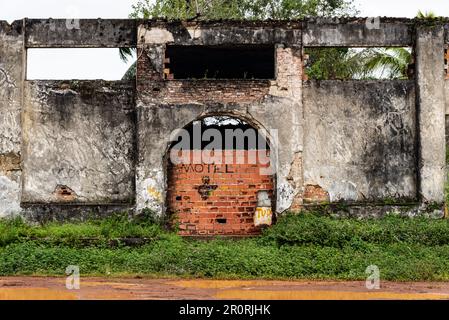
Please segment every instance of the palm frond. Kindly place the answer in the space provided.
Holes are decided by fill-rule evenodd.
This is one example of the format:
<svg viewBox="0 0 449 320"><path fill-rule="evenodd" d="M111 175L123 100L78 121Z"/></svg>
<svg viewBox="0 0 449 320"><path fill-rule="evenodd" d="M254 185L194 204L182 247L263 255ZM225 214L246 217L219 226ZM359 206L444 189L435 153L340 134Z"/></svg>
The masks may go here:
<svg viewBox="0 0 449 320"><path fill-rule="evenodd" d="M407 74L408 66L411 61L411 52L405 48L378 48L374 49L368 49L363 53L362 62L362 66L359 73L364 77L384 78L391 79L402 79L407 78Z"/></svg>
<svg viewBox="0 0 449 320"><path fill-rule="evenodd" d="M136 49L124 47L122 48L120 48L119 51L120 58L124 63L128 62L129 58L131 58L132 57L135 50Z"/></svg>
<svg viewBox="0 0 449 320"><path fill-rule="evenodd" d="M420 10L419 10L417 14L416 18L421 19L432 19L436 18L436 15L432 11L424 12Z"/></svg>

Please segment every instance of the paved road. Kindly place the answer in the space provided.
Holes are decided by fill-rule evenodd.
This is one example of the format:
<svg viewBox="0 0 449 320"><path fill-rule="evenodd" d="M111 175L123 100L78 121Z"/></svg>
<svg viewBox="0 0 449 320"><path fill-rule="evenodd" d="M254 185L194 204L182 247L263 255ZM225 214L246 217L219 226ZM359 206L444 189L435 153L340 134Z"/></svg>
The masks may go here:
<svg viewBox="0 0 449 320"><path fill-rule="evenodd" d="M409 282L405 283L381 282L380 290L367 290L364 282L294 281L266 281L262 280L246 281L222 280L179 280L157 279L117 278L80 278L80 290L67 290L66 285L66 279L53 277L0 277L0 299L80 299L84 300L89 299L242 299L246 300L257 299L277 299L296 300L309 299L313 300L332 299L342 300L357 299L449 299L449 282Z"/></svg>

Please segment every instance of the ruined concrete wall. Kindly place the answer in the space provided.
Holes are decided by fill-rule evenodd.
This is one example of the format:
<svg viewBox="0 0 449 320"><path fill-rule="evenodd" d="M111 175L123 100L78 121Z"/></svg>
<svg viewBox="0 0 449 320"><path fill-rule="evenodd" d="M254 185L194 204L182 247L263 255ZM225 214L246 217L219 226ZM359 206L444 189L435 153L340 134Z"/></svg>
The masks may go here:
<svg viewBox="0 0 449 320"><path fill-rule="evenodd" d="M316 186L307 197L309 202L329 201L333 202L341 200L364 202L378 202L387 199L405 199L417 201L416 132L415 92L413 81L310 81L304 87L305 144L304 151L304 183L307 189Z"/></svg>
<svg viewBox="0 0 449 320"><path fill-rule="evenodd" d="M445 80L444 85L445 105L445 132L446 148L448 148L449 144L449 80ZM447 168L446 168L447 170L449 169Z"/></svg>
<svg viewBox="0 0 449 320"><path fill-rule="evenodd" d="M158 212L164 212L166 208L166 191L167 185L166 158L160 157L168 152L170 134L193 121L211 115L230 115L241 119L251 124L257 129L274 130L277 137L269 137L276 159L274 163L277 182L276 209L280 213L291 207L295 199L300 197L302 190L301 152L302 148L302 105L301 82L302 78L301 31L289 25L280 28L275 25L262 25L247 23L224 28L222 24L159 24L140 25L138 36L139 57L137 73L138 151L136 186L136 206L138 210L147 207ZM190 80L163 80L164 45L181 44L214 45L225 44L271 44L276 46L276 80Z"/></svg>
<svg viewBox="0 0 449 320"><path fill-rule="evenodd" d="M189 22L84 19L77 21L61 19L32 19L8 24L0 21L0 216L17 212L26 207L29 214L38 207L43 216L51 216L52 207L65 219L91 209L99 213L129 208L139 210L149 208L160 214L165 212L167 201L167 156L171 134L195 120L214 115L230 115L241 119L258 129L264 129L273 155L276 212L303 208L304 205L345 200L364 210L384 213L385 203L419 202L441 211L444 194L445 173L444 114L449 108L449 82L444 80L443 47L449 38L448 26L436 21L434 26L407 19L349 19L307 19L303 21ZM361 46L410 46L415 45L416 77L414 81L304 81L302 52L304 47ZM25 48L70 47L138 47L137 83L90 81L24 81ZM243 44L273 46L275 58L275 78L263 80L164 80L165 47L169 45L235 46Z"/></svg>
<svg viewBox="0 0 449 320"><path fill-rule="evenodd" d="M22 204L26 206L32 204L102 204L106 205L117 204L133 204L134 196L135 122L133 84L128 82L81 81L26 81L25 86L25 99L23 121L23 181Z"/></svg>
<svg viewBox="0 0 449 320"><path fill-rule="evenodd" d="M109 19L26 19L26 29L25 44L27 48L76 47L109 47L113 48L124 47L134 47L136 44L136 20Z"/></svg>
<svg viewBox="0 0 449 320"><path fill-rule="evenodd" d="M377 46L381 47L388 46L410 46L413 42L413 33L414 29L412 21L408 19L388 18L312 18L304 21L303 28L303 45L312 47L316 46L323 47L332 46L365 47L373 47Z"/></svg>
<svg viewBox="0 0 449 320"><path fill-rule="evenodd" d="M448 115L449 115L449 80L445 80L444 82L444 86L445 104L445 114Z"/></svg>
<svg viewBox="0 0 449 320"><path fill-rule="evenodd" d="M419 106L418 120L419 128L419 147L418 151L419 163L419 178L420 188L419 193L421 201L427 203L437 203L442 204L445 200L446 165L445 142L445 105L444 82L445 82L444 61L444 30L443 26L421 26L417 27L415 48L416 52L416 76L417 102Z"/></svg>
<svg viewBox="0 0 449 320"><path fill-rule="evenodd" d="M20 123L23 67L22 63L23 47L23 33L22 22L18 21L10 25L4 21L0 21L0 217L20 212L20 187L21 167L20 163L21 139L21 127Z"/></svg>

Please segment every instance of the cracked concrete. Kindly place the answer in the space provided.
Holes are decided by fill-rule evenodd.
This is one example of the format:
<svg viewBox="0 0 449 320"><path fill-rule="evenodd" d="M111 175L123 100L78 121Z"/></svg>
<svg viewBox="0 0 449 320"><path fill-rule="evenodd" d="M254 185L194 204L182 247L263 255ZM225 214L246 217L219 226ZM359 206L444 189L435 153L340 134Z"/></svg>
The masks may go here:
<svg viewBox="0 0 449 320"><path fill-rule="evenodd" d="M32 219L70 219L92 211L99 215L117 210L149 208L159 214L165 213L167 180L166 164L170 133L206 116L225 115L240 118L258 129L263 129L270 144L276 187L275 209L277 213L325 202L350 204L349 215L380 216L391 208L384 203L414 204L407 209L411 216L420 213L438 217L443 209L445 173L445 114L449 107L449 84L444 80L442 48L448 41L449 20L441 20L432 27L413 20L381 18L378 28L368 28L366 18L308 19L301 21L254 21L248 22L210 21L196 22L137 20L80 19L80 30L68 30L64 19L27 19L9 24L0 20L0 216L23 212ZM376 81L303 81L303 46L321 47L344 46L415 46L415 80ZM26 48L67 47L131 47L138 45L137 82L75 81L27 81L23 80ZM163 78L166 45L248 45L272 45L275 57L275 79L215 80L208 81L180 80L167 81ZM51 211L56 207L60 215Z"/></svg>
<svg viewBox="0 0 449 320"><path fill-rule="evenodd" d="M81 83L60 81L48 82L33 81L27 83L25 90L25 99L26 103L23 126L24 130L23 178L22 203L57 203L61 200L67 202L90 204L132 203L134 198L134 120L132 86L129 82L111 83L100 81L86 85ZM57 186L68 186L77 197L62 197L54 192Z"/></svg>

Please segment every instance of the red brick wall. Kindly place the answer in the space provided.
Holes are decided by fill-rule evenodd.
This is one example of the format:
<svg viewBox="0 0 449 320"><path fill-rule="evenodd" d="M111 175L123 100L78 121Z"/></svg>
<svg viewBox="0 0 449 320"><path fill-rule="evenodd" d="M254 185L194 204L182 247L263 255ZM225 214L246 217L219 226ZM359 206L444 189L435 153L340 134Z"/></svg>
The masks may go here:
<svg viewBox="0 0 449 320"><path fill-rule="evenodd" d="M213 102L228 103L256 103L262 101L269 93L271 82L270 80L238 80L210 79L206 80L202 79L196 80L164 80L163 73L163 46L158 45L151 48L144 49L138 49L137 72L137 90L140 95L144 95L149 97L158 103L171 103L175 104L196 103L209 103ZM153 61L148 57L153 55Z"/></svg>
<svg viewBox="0 0 449 320"><path fill-rule="evenodd" d="M163 80L158 82L154 81L149 83L152 88L145 88L146 92L151 92L152 97L158 102L173 103L209 103L213 102L230 103L253 103L262 101L269 93L270 84L268 80Z"/></svg>
<svg viewBox="0 0 449 320"><path fill-rule="evenodd" d="M169 160L168 177L168 190L167 197L168 213L174 214L179 225L179 234L184 235L246 235L259 233L260 229L255 227L253 223L253 216L257 203L257 190L268 190L273 202L273 176L261 174L260 169L264 167L269 167L269 163L263 165L260 160L253 164L248 162L248 154L255 151L234 151L221 151L222 156L225 152L240 153L245 159L243 164L173 164ZM218 219L226 219L226 223L221 223Z"/></svg>

